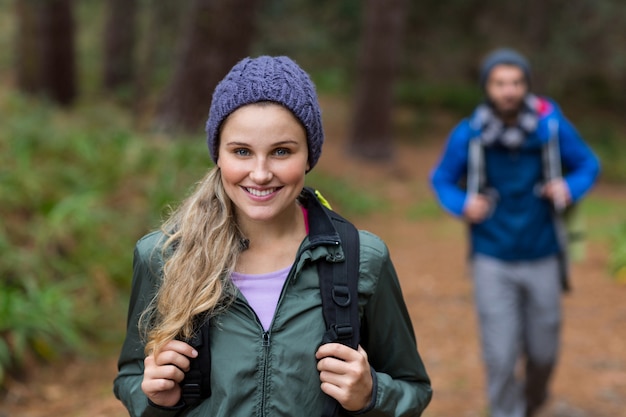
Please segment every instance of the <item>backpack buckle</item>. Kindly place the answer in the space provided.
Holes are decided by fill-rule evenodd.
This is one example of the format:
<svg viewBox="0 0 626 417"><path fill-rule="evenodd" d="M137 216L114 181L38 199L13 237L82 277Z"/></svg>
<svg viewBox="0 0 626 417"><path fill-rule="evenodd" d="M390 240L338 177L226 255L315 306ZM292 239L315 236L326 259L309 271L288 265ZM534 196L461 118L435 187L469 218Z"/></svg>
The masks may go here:
<svg viewBox="0 0 626 417"><path fill-rule="evenodd" d="M339 307L345 307L349 306L351 302L350 291L346 285L333 285L332 296L333 300Z"/></svg>
<svg viewBox="0 0 626 417"><path fill-rule="evenodd" d="M336 336L337 341L338 340L343 340L352 338L353 334L353 329L351 325L349 324L338 324L334 326L333 330Z"/></svg>
<svg viewBox="0 0 626 417"><path fill-rule="evenodd" d="M201 385L197 383L188 382L181 385L182 391L182 397L185 403L189 405L193 405L198 404L201 400L202 396L201 389Z"/></svg>

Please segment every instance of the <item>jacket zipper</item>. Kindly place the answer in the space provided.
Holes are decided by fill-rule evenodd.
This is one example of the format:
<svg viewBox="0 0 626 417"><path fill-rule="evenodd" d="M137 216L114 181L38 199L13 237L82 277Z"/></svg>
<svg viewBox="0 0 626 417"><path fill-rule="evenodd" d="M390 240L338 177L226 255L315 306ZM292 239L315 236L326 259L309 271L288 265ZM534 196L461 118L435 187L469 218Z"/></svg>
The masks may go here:
<svg viewBox="0 0 626 417"><path fill-rule="evenodd" d="M261 403L261 415L265 416L267 382L269 371L268 361L271 342L271 332L274 323L274 319L273 317L268 331L263 330L262 336L263 360L262 390ZM275 317L282 302L287 286L292 278L292 274L295 273L295 268L302 254L308 250L321 245L328 244L336 246L340 243L335 240L325 239L314 244L310 244L305 247L300 248L295 258L292 269L289 273L281 291L274 315ZM259 318L249 305L248 307L252 312L260 326L263 328Z"/></svg>
<svg viewBox="0 0 626 417"><path fill-rule="evenodd" d="M261 394L262 401L260 409L263 416L265 415L266 399L266 394L268 371L268 362L270 343L270 331L264 331L262 335L262 344L264 355L263 361L264 361L263 367L262 388L262 396Z"/></svg>
<svg viewBox="0 0 626 417"><path fill-rule="evenodd" d="M301 254L305 252L309 247L300 249L297 253L292 268L288 274L284 284L283 285L276 307L276 309L268 330L267 331L263 330L261 343L263 350L263 371L262 380L261 411L261 415L265 417L267 382L269 371L268 361L271 342L271 331L273 327L275 317L282 302L287 286L292 278L295 268L295 266L300 258ZM262 329L262 326L258 317L255 312L255 315L257 321Z"/></svg>

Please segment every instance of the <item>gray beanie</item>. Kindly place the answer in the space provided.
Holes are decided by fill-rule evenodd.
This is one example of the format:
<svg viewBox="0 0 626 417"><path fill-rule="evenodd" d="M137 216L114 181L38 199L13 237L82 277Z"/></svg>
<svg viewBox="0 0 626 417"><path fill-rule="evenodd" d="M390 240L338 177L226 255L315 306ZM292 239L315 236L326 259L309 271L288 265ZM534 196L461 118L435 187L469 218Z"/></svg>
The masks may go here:
<svg viewBox="0 0 626 417"><path fill-rule="evenodd" d="M277 57L261 56L256 58L246 58L237 63L217 86L214 92L206 127L208 148L213 161L217 163L219 146L218 139L221 125L230 114L242 106L258 102L267 101L278 103L290 110L305 128L307 137L309 169L312 169L319 159L324 138L321 116L321 112L314 85L307 73L288 57L281 56Z"/></svg>
<svg viewBox="0 0 626 417"><path fill-rule="evenodd" d="M480 73L480 86L484 89L487 80L491 71L496 65L503 64L513 65L519 67L523 72L529 87L531 80L531 70L530 65L525 57L515 50L508 48L502 48L494 51L485 57L482 63Z"/></svg>

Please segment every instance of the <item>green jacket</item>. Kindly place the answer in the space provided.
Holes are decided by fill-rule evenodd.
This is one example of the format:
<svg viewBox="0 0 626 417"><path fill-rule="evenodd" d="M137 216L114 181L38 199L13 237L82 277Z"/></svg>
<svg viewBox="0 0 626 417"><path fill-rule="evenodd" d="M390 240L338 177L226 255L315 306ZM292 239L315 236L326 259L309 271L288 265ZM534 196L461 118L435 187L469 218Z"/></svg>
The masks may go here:
<svg viewBox="0 0 626 417"><path fill-rule="evenodd" d="M226 312L211 320L211 396L196 407L162 408L149 405L141 389L143 373L144 347L137 328L139 316L153 297L160 281L160 232L153 232L139 240L135 249L133 282L126 337L118 362L119 372L114 383L115 396L124 403L132 417L207 416L243 417L258 416L320 416L325 401L316 367L315 353L325 331L316 262L334 253L335 259L342 260L342 247L329 243L311 247L312 236L307 236L301 244L293 266L284 286L270 330L266 332L240 292ZM430 382L419 354L410 318L403 300L400 285L386 246L376 235L360 230L359 311L362 327L361 344L367 352L375 384L372 404L360 416L420 416L432 397ZM330 220L309 218L309 222Z"/></svg>

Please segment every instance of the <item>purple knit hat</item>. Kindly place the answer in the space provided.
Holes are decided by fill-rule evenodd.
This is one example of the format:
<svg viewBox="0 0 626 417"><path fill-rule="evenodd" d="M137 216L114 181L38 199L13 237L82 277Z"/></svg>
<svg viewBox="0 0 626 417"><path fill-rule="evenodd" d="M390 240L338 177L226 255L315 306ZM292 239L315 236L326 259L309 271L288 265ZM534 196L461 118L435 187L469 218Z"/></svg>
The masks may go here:
<svg viewBox="0 0 626 417"><path fill-rule="evenodd" d="M307 137L309 169L312 169L319 159L324 138L321 116L321 112L314 85L307 73L288 57L281 56L277 57L261 56L257 58L246 58L237 63L217 86L214 92L206 127L208 148L212 159L216 163L218 158L219 136L221 126L226 117L239 108L245 105L263 101L275 102L289 109L302 124L305 128Z"/></svg>

